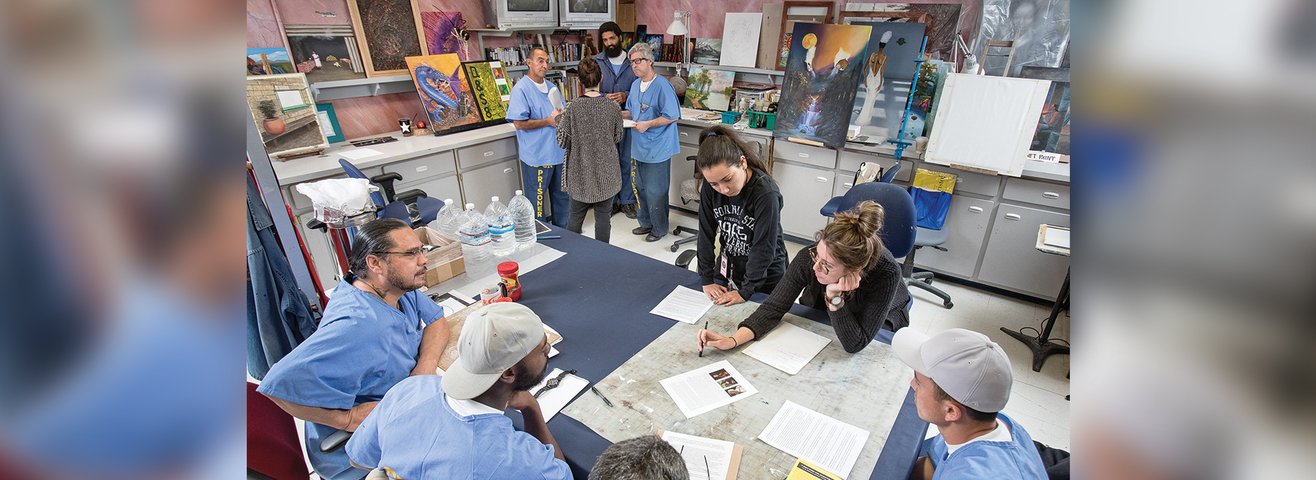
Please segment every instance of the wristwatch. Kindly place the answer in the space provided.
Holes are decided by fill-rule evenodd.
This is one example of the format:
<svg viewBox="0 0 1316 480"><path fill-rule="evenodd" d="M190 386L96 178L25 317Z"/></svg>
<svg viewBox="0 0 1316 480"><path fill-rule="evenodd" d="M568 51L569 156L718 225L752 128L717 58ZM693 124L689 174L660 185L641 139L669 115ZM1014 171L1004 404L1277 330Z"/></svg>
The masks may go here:
<svg viewBox="0 0 1316 480"><path fill-rule="evenodd" d="M844 306L844 299L839 295L830 298L829 303L834 307L838 309Z"/></svg>

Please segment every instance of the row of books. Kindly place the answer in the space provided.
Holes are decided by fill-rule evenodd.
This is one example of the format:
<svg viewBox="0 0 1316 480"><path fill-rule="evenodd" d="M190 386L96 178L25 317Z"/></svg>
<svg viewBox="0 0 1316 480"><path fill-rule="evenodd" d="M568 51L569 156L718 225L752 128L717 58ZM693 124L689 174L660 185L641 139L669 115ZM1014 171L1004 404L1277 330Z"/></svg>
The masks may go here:
<svg viewBox="0 0 1316 480"><path fill-rule="evenodd" d="M542 45L539 44L512 47L484 48L485 60L496 60L501 62L507 67L524 65L532 49ZM578 62L585 53L584 45L577 43L563 43L545 47L549 63Z"/></svg>

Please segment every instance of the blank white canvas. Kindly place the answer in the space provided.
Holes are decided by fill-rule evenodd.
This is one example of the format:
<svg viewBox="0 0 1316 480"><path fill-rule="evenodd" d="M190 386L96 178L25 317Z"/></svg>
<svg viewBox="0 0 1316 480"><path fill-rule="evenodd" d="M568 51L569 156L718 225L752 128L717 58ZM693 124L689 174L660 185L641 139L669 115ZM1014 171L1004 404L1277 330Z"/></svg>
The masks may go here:
<svg viewBox="0 0 1316 480"><path fill-rule="evenodd" d="M924 160L932 163L944 165L961 165L985 169L1016 177L1020 176L1050 85L1049 81L1043 80L963 74L949 74L938 102L937 123L933 129Z"/></svg>
<svg viewBox="0 0 1316 480"><path fill-rule="evenodd" d="M755 67L760 39L760 30L763 13L727 13L725 16L721 55L719 63L723 66Z"/></svg>
<svg viewBox="0 0 1316 480"><path fill-rule="evenodd" d="M275 92L282 109L288 109L304 105L306 104L300 90L276 90Z"/></svg>

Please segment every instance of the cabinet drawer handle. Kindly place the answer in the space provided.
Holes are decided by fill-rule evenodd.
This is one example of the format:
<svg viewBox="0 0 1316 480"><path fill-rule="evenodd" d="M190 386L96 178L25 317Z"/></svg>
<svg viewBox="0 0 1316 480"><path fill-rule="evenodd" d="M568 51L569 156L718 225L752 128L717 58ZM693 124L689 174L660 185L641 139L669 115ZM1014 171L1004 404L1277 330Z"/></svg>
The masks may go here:
<svg viewBox="0 0 1316 480"><path fill-rule="evenodd" d="M977 206L971 206L967 209L972 213L983 213L984 211L985 210L981 207Z"/></svg>
<svg viewBox="0 0 1316 480"><path fill-rule="evenodd" d="M680 136L684 137L688 137L689 135L689 133L687 132L681 131L683 132L679 132Z"/></svg>
<svg viewBox="0 0 1316 480"><path fill-rule="evenodd" d="M421 173L427 171L429 167L427 166L419 166L414 170L418 173Z"/></svg>
<svg viewBox="0 0 1316 480"><path fill-rule="evenodd" d="M800 152L796 154L801 158L806 158L806 159L810 157L810 155L806 153Z"/></svg>
<svg viewBox="0 0 1316 480"><path fill-rule="evenodd" d="M484 158L485 157L490 157L494 155L496 153L493 151L487 151L483 153Z"/></svg>
<svg viewBox="0 0 1316 480"><path fill-rule="evenodd" d="M1021 216L1017 214L1009 213L1005 214L1005 219L1013 221L1016 221L1021 220Z"/></svg>
<svg viewBox="0 0 1316 480"><path fill-rule="evenodd" d="M1051 199L1058 199L1060 196L1060 194L1055 192L1051 192L1047 191L1049 192L1043 192L1042 195L1044 198Z"/></svg>
<svg viewBox="0 0 1316 480"><path fill-rule="evenodd" d="M826 177L816 177L816 182L821 183L825 183L828 181Z"/></svg>
<svg viewBox="0 0 1316 480"><path fill-rule="evenodd" d="M848 182L847 183L843 183L843 186L847 188L852 188L853 186L853 184Z"/></svg>
<svg viewBox="0 0 1316 480"><path fill-rule="evenodd" d="M509 174L512 172L512 168L505 168L503 171L504 174Z"/></svg>

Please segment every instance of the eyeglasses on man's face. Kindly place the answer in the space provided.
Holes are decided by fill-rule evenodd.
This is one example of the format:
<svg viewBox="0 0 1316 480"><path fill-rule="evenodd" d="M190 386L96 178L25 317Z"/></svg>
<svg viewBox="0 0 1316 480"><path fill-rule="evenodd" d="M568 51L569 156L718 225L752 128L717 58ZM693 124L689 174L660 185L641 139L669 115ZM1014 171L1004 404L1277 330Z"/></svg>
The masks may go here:
<svg viewBox="0 0 1316 480"><path fill-rule="evenodd" d="M418 247L403 251L383 251L373 252L377 255L387 254L396 255L409 259L414 259L424 254L424 250L423 247Z"/></svg>
<svg viewBox="0 0 1316 480"><path fill-rule="evenodd" d="M638 65L646 61L652 61L648 59L641 57L642 58L638 58L630 59L630 63L633 65Z"/></svg>

